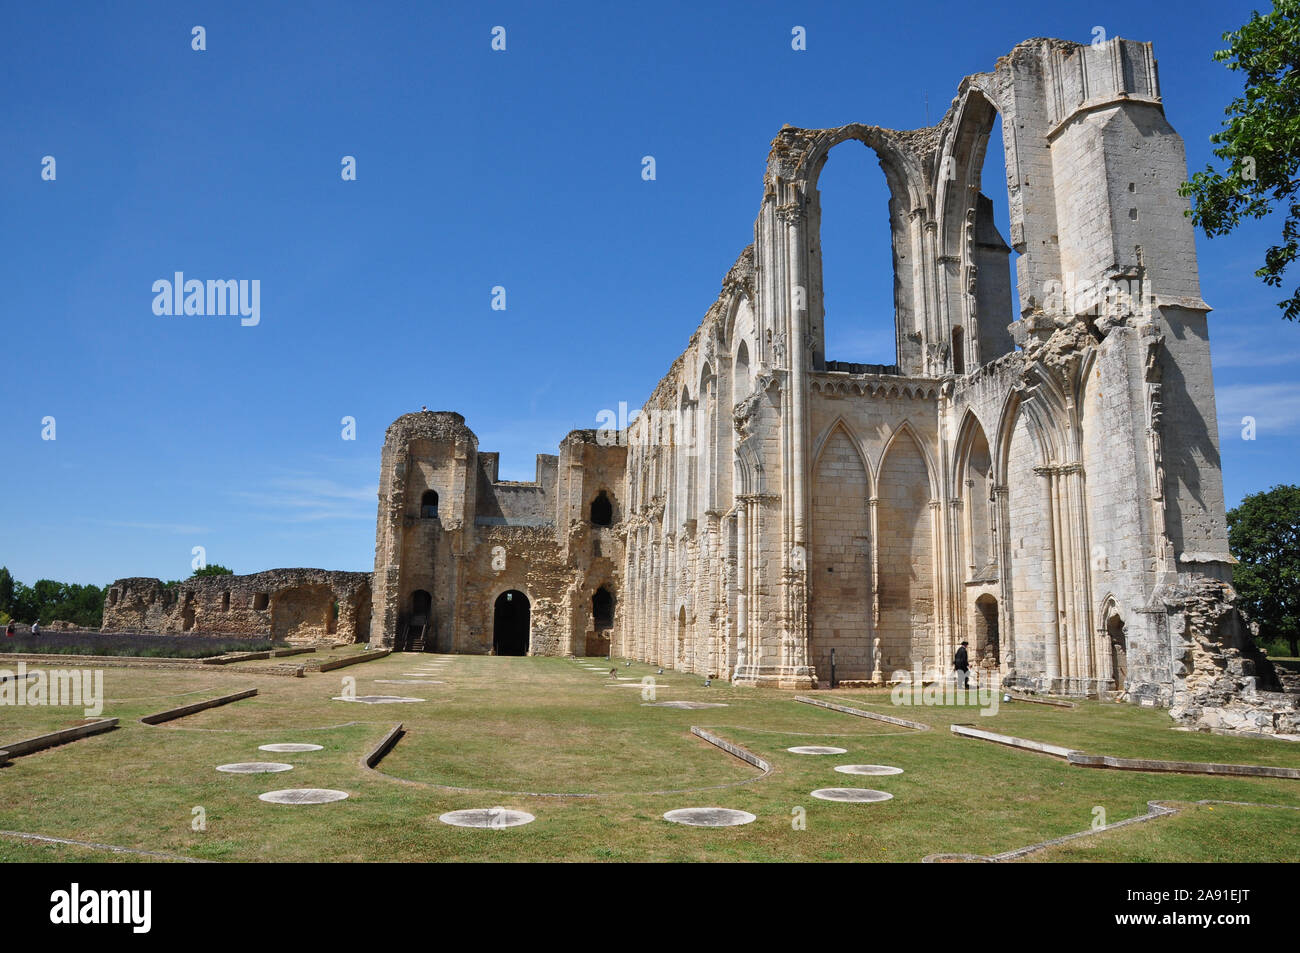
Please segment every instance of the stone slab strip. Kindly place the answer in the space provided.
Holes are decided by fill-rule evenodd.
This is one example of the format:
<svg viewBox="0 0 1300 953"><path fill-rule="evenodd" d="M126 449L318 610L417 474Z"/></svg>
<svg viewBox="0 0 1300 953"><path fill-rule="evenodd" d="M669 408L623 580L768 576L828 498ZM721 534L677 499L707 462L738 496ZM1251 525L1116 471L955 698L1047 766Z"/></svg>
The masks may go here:
<svg viewBox="0 0 1300 953"><path fill-rule="evenodd" d="M1218 763L1209 763L1121 758L1103 755L1092 755L1068 748L992 733L968 726L952 725L950 730L955 734L1063 758L1071 764L1078 766L1140 771L1193 774L1300 779L1300 769L1283 767Z"/></svg>
<svg viewBox="0 0 1300 953"><path fill-rule="evenodd" d="M954 724L950 726L951 732L960 736L974 738L1025 750L1048 755L1068 760L1071 755L1080 754L1073 749L990 732L968 726Z"/></svg>
<svg viewBox="0 0 1300 953"><path fill-rule="evenodd" d="M772 770L770 763L742 747L730 742L699 727L693 725L690 729L692 734L749 764L767 774Z"/></svg>
<svg viewBox="0 0 1300 953"><path fill-rule="evenodd" d="M0 831L0 836L9 837L45 843L68 845L86 848L189 863L215 863L215 861L172 854L68 839L15 831Z"/></svg>
<svg viewBox="0 0 1300 953"><path fill-rule="evenodd" d="M1080 838L1102 833L1127 826L1178 814L1181 807L1178 802L1163 800L1147 801L1148 810L1146 814L1139 815L1097 828L1091 828L991 856L964 854L932 854L922 858L922 863L948 862L957 860L975 862L1004 862L1018 860L1029 854ZM1300 807L1265 803L1203 799L1193 802L1197 806L1220 805L1254 807L1300 811Z"/></svg>
<svg viewBox="0 0 1300 953"><path fill-rule="evenodd" d="M107 731L117 727L119 718L107 718L95 721L88 724L60 730L20 741L6 742L4 752L0 752L0 763L6 758L17 757Z"/></svg>
<svg viewBox="0 0 1300 953"><path fill-rule="evenodd" d="M272 657L286 657L301 654L316 652L316 648L311 646L305 647L297 647L274 649L271 653Z"/></svg>
<svg viewBox="0 0 1300 953"><path fill-rule="evenodd" d="M69 666L103 668L126 668L210 671L210 665L202 659L179 659L121 656L80 656L55 654L5 653L1 658L8 660L21 661L53 667ZM294 671L283 663L271 666L241 668L238 674L295 675Z"/></svg>
<svg viewBox="0 0 1300 953"><path fill-rule="evenodd" d="M311 667L320 672L324 672L385 657L391 653L390 649L377 650L365 652L353 657L347 657L330 661L322 662L317 666L313 665Z"/></svg>
<svg viewBox="0 0 1300 953"><path fill-rule="evenodd" d="M257 695L259 689L251 689L171 709L158 713L144 716L140 720L143 724L154 725L180 718L207 709L227 704Z"/></svg>
<svg viewBox="0 0 1300 953"><path fill-rule="evenodd" d="M883 722L920 731L927 731L931 729L929 725L892 716L867 711L804 696L795 696L794 701L822 707L839 712Z"/></svg>
<svg viewBox="0 0 1300 953"><path fill-rule="evenodd" d="M1019 702L1023 702L1067 709L1077 709L1078 705L1072 702L1054 699L1038 698L1028 696L1014 693L1008 693L1009 697L1014 701Z"/></svg>
<svg viewBox="0 0 1300 953"><path fill-rule="evenodd" d="M223 665L236 662L268 659L272 657L272 652L268 650L256 652L240 652L205 658L202 660L205 665Z"/></svg>
<svg viewBox="0 0 1300 953"><path fill-rule="evenodd" d="M403 723L398 723L387 733L370 753L365 756L363 762L366 767L374 769L379 763L393 748L404 733Z"/></svg>
<svg viewBox="0 0 1300 953"><path fill-rule="evenodd" d="M1300 779L1300 769L1283 767L1221 763L1207 763L1121 758L1072 752L1068 759L1071 764L1089 767L1158 772Z"/></svg>

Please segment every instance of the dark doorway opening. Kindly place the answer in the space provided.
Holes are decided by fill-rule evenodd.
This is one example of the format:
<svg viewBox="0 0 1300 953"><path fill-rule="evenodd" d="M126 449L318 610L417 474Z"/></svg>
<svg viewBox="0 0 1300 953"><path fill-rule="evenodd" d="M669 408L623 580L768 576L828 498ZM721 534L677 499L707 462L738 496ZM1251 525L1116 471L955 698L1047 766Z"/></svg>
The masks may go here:
<svg viewBox="0 0 1300 953"><path fill-rule="evenodd" d="M598 631L612 628L614 616L614 599L612 594L606 587L602 586L594 593L592 602L593 627Z"/></svg>
<svg viewBox="0 0 1300 953"><path fill-rule="evenodd" d="M1127 649L1126 628L1121 618L1117 615L1111 615L1107 621L1107 630L1110 646L1113 677L1116 691L1125 692L1127 683Z"/></svg>
<svg viewBox="0 0 1300 953"><path fill-rule="evenodd" d="M424 590L416 590L411 597L411 612L406 624L402 628L396 648L400 651L424 651L426 647L426 638L430 632L432 600L431 594Z"/></svg>
<svg viewBox="0 0 1300 953"><path fill-rule="evenodd" d="M601 490L591 504L590 511L590 522L597 526L610 526L612 522L612 504L605 490Z"/></svg>
<svg viewBox="0 0 1300 953"><path fill-rule="evenodd" d="M430 490L423 493L421 501L421 518L430 519L438 517L438 495L436 491Z"/></svg>
<svg viewBox="0 0 1300 953"><path fill-rule="evenodd" d="M530 605L528 598L520 591L512 590L501 594L497 599L494 607L493 650L496 655L517 656L526 655L529 647Z"/></svg>
<svg viewBox="0 0 1300 953"><path fill-rule="evenodd" d="M996 599L992 595L984 594L976 600L977 617L976 622L976 638L977 658L981 660L988 658L995 664L1000 664L1000 645L998 625L998 607Z"/></svg>

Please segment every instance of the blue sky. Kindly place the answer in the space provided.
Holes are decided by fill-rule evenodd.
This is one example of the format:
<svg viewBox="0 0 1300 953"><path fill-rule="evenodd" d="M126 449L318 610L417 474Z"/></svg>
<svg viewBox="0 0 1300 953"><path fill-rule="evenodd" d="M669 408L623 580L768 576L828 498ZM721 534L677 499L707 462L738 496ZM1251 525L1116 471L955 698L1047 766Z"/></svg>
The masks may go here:
<svg viewBox="0 0 1300 953"><path fill-rule="evenodd" d="M220 4L8 5L1 15L0 285L5 373L0 409L0 561L27 583L41 577L100 584L124 575L188 576L194 547L241 573L281 566L372 569L379 451L388 422L421 406L462 411L485 449L501 451L503 478L531 479L535 456L621 401L637 408L696 328L734 258L751 241L768 145L783 123L826 127L854 121L914 129L940 118L965 74L987 70L1020 40L1043 35L1090 41L1094 29L1155 43L1167 113L1198 169L1239 81L1210 59L1222 33L1248 20L1251 3L952 4L760 3L554 4L536 2L470 4ZM1273 226L1252 226L1230 237L1197 241L1204 298L1210 303L1227 500L1295 478L1291 443L1300 431L1300 328L1279 319L1273 292L1254 278ZM885 185L868 152L839 150L822 177L829 358L892 362ZM244 328L236 317L155 316L152 283L179 270L189 277L259 279L261 323ZM1240 416L1257 417L1258 439L1240 439ZM808 50L791 51L792 26L806 26ZM489 49L494 25L506 27L507 52ZM342 156L356 157L357 181L340 179ZM494 285L506 287L507 311L490 310ZM191 50L193 25L206 27L206 51ZM656 157L656 181L640 178L643 155ZM40 178L45 155L56 157L56 180ZM344 416L356 418L356 440L342 440ZM55 417L56 440L42 440L44 417ZM1005 215L1006 189L987 188Z"/></svg>

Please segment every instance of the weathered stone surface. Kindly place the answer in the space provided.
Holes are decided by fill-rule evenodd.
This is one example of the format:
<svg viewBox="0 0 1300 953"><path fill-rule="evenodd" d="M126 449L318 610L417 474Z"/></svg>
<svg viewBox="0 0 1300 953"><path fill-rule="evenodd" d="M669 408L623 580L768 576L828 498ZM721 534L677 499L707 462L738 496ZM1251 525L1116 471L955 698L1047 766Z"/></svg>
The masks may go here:
<svg viewBox="0 0 1300 953"><path fill-rule="evenodd" d="M268 792L259 795L259 800L271 803L289 805L313 805L343 800L349 797L347 792L328 789L303 788L305 789L287 789Z"/></svg>
<svg viewBox="0 0 1300 953"><path fill-rule="evenodd" d="M756 816L746 811L716 807L706 807L702 808L686 808L669 811L663 815L664 819L671 822L688 826L711 827L737 826L751 823L756 820Z"/></svg>
<svg viewBox="0 0 1300 953"><path fill-rule="evenodd" d="M471 809L448 812L440 815L439 820L443 823L452 826L487 829L503 829L531 823L535 818L531 813L497 807L488 809Z"/></svg>
<svg viewBox="0 0 1300 953"><path fill-rule="evenodd" d="M1166 119L1151 44L1116 38L1092 45L1037 37L960 82L948 112L932 127L899 131L858 123L823 129L781 128L770 147L753 234L685 347L639 409L601 430L573 430L553 455L538 455L534 481L504 481L460 413L422 410L390 424L382 450L373 576L292 570L255 588L241 582L226 610L221 578L187 582L170 594L155 580L120 580L110 591L105 625L270 632L299 640L331 635L424 652L626 657L741 684L811 690L832 677L845 684L932 683L950 676L954 651L967 641L976 682L1057 695L1111 697L1145 706L1172 705L1179 721L1212 729L1288 734L1300 727L1286 683L1264 685L1261 658L1238 623L1197 636L1200 617L1227 603L1231 575L1208 333L1187 199L1177 193L1187 174L1183 142ZM886 176L894 300L876 303L895 323L893 363L860 365L826 354L819 175L834 147L873 149ZM1006 180L980 181L988 147L1002 150ZM999 234L988 193L1007 188L1008 235ZM328 598L340 603L335 632L320 614ZM1000 116L1002 141L988 141Z"/></svg>
<svg viewBox="0 0 1300 953"><path fill-rule="evenodd" d="M1166 596L1175 664L1171 714L1176 721L1189 727L1266 735L1295 735L1300 733L1300 694L1279 677L1280 672L1255 645L1234 604L1235 594L1226 582L1200 580L1173 588Z"/></svg>
<svg viewBox="0 0 1300 953"><path fill-rule="evenodd" d="M280 773L292 770L293 766L289 764L274 762L239 762L220 765L215 769L219 772L237 774Z"/></svg>
<svg viewBox="0 0 1300 953"><path fill-rule="evenodd" d="M877 803L892 799L893 795L889 793L871 789L838 787L813 790L811 796L823 800L851 803Z"/></svg>
<svg viewBox="0 0 1300 953"><path fill-rule="evenodd" d="M277 641L305 643L323 641L368 642L371 613L370 574L312 569L275 569L253 574L193 577L169 588L156 578L133 577L116 580L106 592L102 630L106 632L154 632L273 637Z"/></svg>

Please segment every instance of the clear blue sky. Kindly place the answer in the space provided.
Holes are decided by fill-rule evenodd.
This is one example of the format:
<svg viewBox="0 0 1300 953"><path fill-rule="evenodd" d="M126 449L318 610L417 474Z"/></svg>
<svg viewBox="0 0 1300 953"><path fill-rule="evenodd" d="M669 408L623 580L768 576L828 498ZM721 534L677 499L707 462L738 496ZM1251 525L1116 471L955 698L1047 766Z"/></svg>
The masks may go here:
<svg viewBox="0 0 1300 953"><path fill-rule="evenodd" d="M535 456L621 401L637 408L695 329L729 266L752 237L768 144L783 123L824 127L855 121L913 129L940 118L965 74L987 70L1019 40L1043 35L1090 41L1094 30L1154 42L1168 115L1198 169L1239 81L1210 59L1222 33L1249 18L1249 2L1048 4L1014 3L314 4L9 4L1 15L0 284L5 372L1 408L0 561L28 584L41 577L100 584L124 575L188 576L193 545L240 573L281 566L372 569L378 461L385 425L419 406L460 410L509 479L532 478ZM1278 318L1274 293L1252 276L1273 231L1255 226L1227 239L1198 240L1203 293L1210 305L1228 501L1295 477L1291 444L1300 432L1300 329ZM892 361L884 178L868 152L839 150L822 179L830 358ZM180 271L191 277L260 280L261 324L243 328L236 317L154 316L152 283ZM1260 421L1257 441L1240 440L1239 418L1249 412ZM792 26L807 27L808 51L791 51ZM357 181L340 180L342 156L357 157ZM507 288L507 311L489 309L492 286ZM506 26L507 52L489 49L493 26ZM641 180L641 156L656 157L657 180ZM193 25L206 27L206 52L190 49ZM57 180L41 180L43 156L55 156ZM341 440L343 416L356 418L356 440ZM41 440L43 417L56 418L56 440ZM1005 213L1006 189L988 188Z"/></svg>

